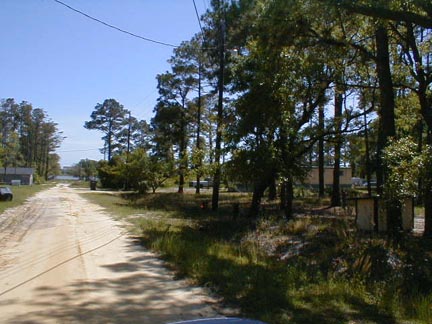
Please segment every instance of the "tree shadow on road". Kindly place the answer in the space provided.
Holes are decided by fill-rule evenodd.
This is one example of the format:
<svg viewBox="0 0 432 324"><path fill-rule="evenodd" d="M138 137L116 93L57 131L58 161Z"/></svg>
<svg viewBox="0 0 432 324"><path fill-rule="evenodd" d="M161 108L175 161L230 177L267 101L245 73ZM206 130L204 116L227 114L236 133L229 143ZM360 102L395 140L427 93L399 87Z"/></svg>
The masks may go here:
<svg viewBox="0 0 432 324"><path fill-rule="evenodd" d="M142 256L131 258L125 262L106 264L101 267L118 274L116 279L109 280L102 278L95 280L77 281L62 290L48 286L38 288L36 297L28 306L36 306L44 311L30 312L24 315L18 315L13 319L13 323L30 323L51 321L61 323L164 323L187 319L192 319L217 315L212 306L216 301L203 295L203 290L195 287L188 287L186 281L174 281L170 272L162 267L163 263L148 252L142 251ZM131 243L130 249L137 250L135 243ZM8 303L14 303L10 299Z"/></svg>

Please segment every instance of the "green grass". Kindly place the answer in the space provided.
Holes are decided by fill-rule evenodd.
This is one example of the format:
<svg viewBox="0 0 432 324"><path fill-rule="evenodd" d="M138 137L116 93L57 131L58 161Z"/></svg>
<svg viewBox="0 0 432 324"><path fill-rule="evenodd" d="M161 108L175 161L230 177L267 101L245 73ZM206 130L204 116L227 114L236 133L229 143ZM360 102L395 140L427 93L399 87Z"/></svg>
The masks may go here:
<svg viewBox="0 0 432 324"><path fill-rule="evenodd" d="M92 193L85 196L105 207L118 217L128 219L133 225L134 233L140 235L143 245L159 253L176 271L178 277L187 277L223 297L225 302L240 307L243 316L259 319L271 323L430 323L432 318L432 242L420 238L408 237L396 246L389 245L384 238L366 236L356 232L349 221L316 217L303 217L287 223L276 216L264 219L256 223L241 214L236 218L231 207L238 202L244 208L251 197L244 195L221 194L221 209L217 212L200 208L201 203L209 199L209 195L180 195L173 193L148 194L144 196L102 193ZM277 257L293 249L293 243L280 244L273 254L265 253L260 240L265 237L288 238L303 244L302 252L282 260Z"/></svg>
<svg viewBox="0 0 432 324"><path fill-rule="evenodd" d="M16 207L23 204L27 199L35 194L40 191L51 187L54 184L48 183L50 184L37 184L30 186L9 186L13 192L14 197L12 201L0 201L0 213L4 212L8 208Z"/></svg>
<svg viewBox="0 0 432 324"><path fill-rule="evenodd" d="M118 218L124 218L134 213L142 212L142 210L133 206L130 202L126 200L122 197L124 194L120 192L106 192L98 190L87 194L81 194L85 197L95 203L105 207L115 216Z"/></svg>
<svg viewBox="0 0 432 324"><path fill-rule="evenodd" d="M90 188L90 183L89 181L81 180L71 180L67 181L61 181L62 183L66 183L65 182L70 184L70 187L75 188Z"/></svg>

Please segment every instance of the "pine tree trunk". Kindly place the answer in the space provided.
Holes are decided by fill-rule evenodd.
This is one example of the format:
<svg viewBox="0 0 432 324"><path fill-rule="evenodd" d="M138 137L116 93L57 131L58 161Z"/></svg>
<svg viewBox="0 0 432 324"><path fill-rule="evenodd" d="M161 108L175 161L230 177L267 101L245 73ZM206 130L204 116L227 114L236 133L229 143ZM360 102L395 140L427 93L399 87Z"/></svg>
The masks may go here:
<svg viewBox="0 0 432 324"><path fill-rule="evenodd" d="M287 180L286 183L286 189L285 193L286 197L286 203L284 212L286 221L287 220L291 220L293 217L293 210L294 196L293 179L291 175Z"/></svg>
<svg viewBox="0 0 432 324"><path fill-rule="evenodd" d="M319 185L319 198L323 198L325 194L324 172L324 139L322 135L321 135L318 142L318 163ZM323 133L324 131L324 106L320 106L319 109L319 127L321 132Z"/></svg>
<svg viewBox="0 0 432 324"><path fill-rule="evenodd" d="M340 134L341 130L342 107L343 105L343 96L336 87L335 102L335 112L334 116L335 122L335 148L334 159L333 180L331 206L341 206L340 187L340 167L342 139Z"/></svg>
<svg viewBox="0 0 432 324"><path fill-rule="evenodd" d="M215 211L218 209L219 203L219 193L221 178L221 151L223 115L223 105L224 87L224 83L225 51L225 22L221 17L219 34L220 38L219 47L219 64L218 87L218 95L216 136L215 147L215 157L216 171L214 175L213 181L212 202L212 210ZM219 10L222 10L220 2L219 4Z"/></svg>
<svg viewBox="0 0 432 324"><path fill-rule="evenodd" d="M383 194L383 186L387 177L387 172L382 160L382 152L387 145L390 138L396 136L395 115L394 111L395 107L394 90L390 65L389 42L387 28L381 24L375 32L377 52L377 58L376 62L380 93L379 127L379 131L377 147L377 190L378 194ZM400 205L394 197L385 197L386 201L386 214L388 230L394 234L402 227Z"/></svg>
<svg viewBox="0 0 432 324"><path fill-rule="evenodd" d="M424 234L423 232L424 237L432 237L432 170L428 170L426 178L423 183L423 195L425 214L425 223ZM426 140L429 146L432 144L432 134L431 132L432 128L428 127L428 134Z"/></svg>
<svg viewBox="0 0 432 324"><path fill-rule="evenodd" d="M202 111L201 102L201 57L199 57L198 68L198 95L197 114L197 118L196 123L197 121L196 142L196 146L200 159L198 163L198 171L196 177L196 194L200 194L200 186L201 188L200 179L200 175L202 163L200 152L201 148L201 109Z"/></svg>
<svg viewBox="0 0 432 324"><path fill-rule="evenodd" d="M426 125L427 132L426 141L427 144L432 144L432 137L431 133L432 129L432 99L430 95L428 95L428 89L431 83L428 75L425 71L424 59L422 57L417 45L417 39L412 24L407 24L407 39L416 64L415 65L416 70L415 72L417 76L416 79L419 84L416 93L418 97L420 105L421 114ZM425 225L424 236L428 237L432 237L432 170L429 169L425 177L419 181L419 188L423 188L423 197L425 212ZM419 141L422 139L423 131L423 122L419 127ZM430 65L427 64L426 68L430 70ZM419 142L419 148L422 146L422 142Z"/></svg>
<svg viewBox="0 0 432 324"><path fill-rule="evenodd" d="M180 141L180 150L179 158L180 162L179 169L179 182L178 193L182 194L184 192L185 174L187 166L186 153L186 135L185 104L185 98L183 98L183 105L181 117L181 121L180 132L181 136Z"/></svg>
<svg viewBox="0 0 432 324"><path fill-rule="evenodd" d="M268 186L263 181L259 181L255 184L254 188L252 200L250 208L249 215L252 218L257 218L259 214L262 199L265 191Z"/></svg>
<svg viewBox="0 0 432 324"><path fill-rule="evenodd" d="M269 191L268 198L270 201L274 201L276 199L277 195L277 186L275 177L272 178L274 179L272 179L269 187Z"/></svg>
<svg viewBox="0 0 432 324"><path fill-rule="evenodd" d="M423 236L426 237L432 237L432 186L428 185L430 186L424 186L423 197L424 201L425 213L424 218L425 216L425 226Z"/></svg>
<svg viewBox="0 0 432 324"><path fill-rule="evenodd" d="M418 123L417 127L418 133L418 142L417 140L418 148L418 153L421 154L423 150L423 139L424 125L422 120L421 119ZM421 204L423 204L423 193L424 195L423 181L422 176L418 178L417 188L418 196L416 200L416 203L420 205Z"/></svg>
<svg viewBox="0 0 432 324"><path fill-rule="evenodd" d="M280 210L285 210L287 202L286 199L286 190L287 186L286 181L284 181L281 183L280 192Z"/></svg>

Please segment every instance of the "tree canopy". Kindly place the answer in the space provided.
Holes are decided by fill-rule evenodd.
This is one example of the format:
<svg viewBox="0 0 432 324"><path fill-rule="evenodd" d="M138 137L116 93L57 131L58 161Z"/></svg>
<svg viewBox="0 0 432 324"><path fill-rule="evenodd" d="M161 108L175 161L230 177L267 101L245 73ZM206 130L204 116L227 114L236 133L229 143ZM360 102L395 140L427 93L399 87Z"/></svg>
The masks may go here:
<svg viewBox="0 0 432 324"><path fill-rule="evenodd" d="M388 155L395 143L412 143L415 148L397 156L401 160L419 161L408 157L416 151L421 156L432 144L432 70L431 66L432 12L430 1L422 0L403 1L263 0L213 0L209 9L201 18L204 28L190 40L183 42L168 61L172 69L157 76L159 96L150 124L135 121L121 105L112 99L97 105L86 128L102 130L108 156L127 154L123 161L145 164L133 151L142 147L141 154L173 166L178 176L179 193L183 191L185 179L192 175L214 177L212 208L218 208L219 183L248 182L254 189L249 215L258 216L264 192L269 189L273 198L277 196L287 219L293 215L293 188L300 183L310 167L319 167L321 174L326 163L334 168L332 195L332 205L340 205L338 175L341 164L348 164L354 169L354 176L365 178L369 183L376 178L379 195L385 192L388 224L396 231L400 228L397 203L399 194L393 182L404 182L405 175L412 180L412 175L400 171L401 178L395 177L396 164L389 163ZM425 235L432 235L432 172L423 171L415 183L415 194L425 207L426 221ZM130 142L132 128L136 129L144 141L139 145L123 150L118 148Z"/></svg>
<svg viewBox="0 0 432 324"><path fill-rule="evenodd" d="M13 98L1 99L0 114L0 167L31 167L35 169L36 175L42 179L47 179L51 176L58 174L60 168L59 161L59 157L55 152L60 145L63 139L62 133L58 128L56 123L50 119L46 112L40 108L33 108L32 104L25 101L18 103Z"/></svg>

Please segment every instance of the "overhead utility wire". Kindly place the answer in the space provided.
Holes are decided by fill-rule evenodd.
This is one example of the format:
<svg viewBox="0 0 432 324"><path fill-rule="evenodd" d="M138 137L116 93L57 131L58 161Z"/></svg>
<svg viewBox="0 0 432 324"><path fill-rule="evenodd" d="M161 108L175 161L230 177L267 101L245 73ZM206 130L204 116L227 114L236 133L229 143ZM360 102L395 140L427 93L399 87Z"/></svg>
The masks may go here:
<svg viewBox="0 0 432 324"><path fill-rule="evenodd" d="M193 0L193 2L197 19L198 21L201 32L201 38L204 37L204 32L202 28L201 22L197 8L195 0ZM201 42L201 49L204 50L217 49L217 47L203 47L203 39Z"/></svg>
<svg viewBox="0 0 432 324"><path fill-rule="evenodd" d="M174 47L175 48L179 46L175 45L155 40L138 35L120 28L105 22L101 20L91 16L79 10L74 8L63 2L58 0L52 0L55 2L64 6L73 11L86 17L87 18L92 20L123 33L146 41L170 47Z"/></svg>
<svg viewBox="0 0 432 324"><path fill-rule="evenodd" d="M203 34L203 30L202 27L201 22L197 8L195 0L193 0L193 2L195 10L196 15L199 25L201 31Z"/></svg>

